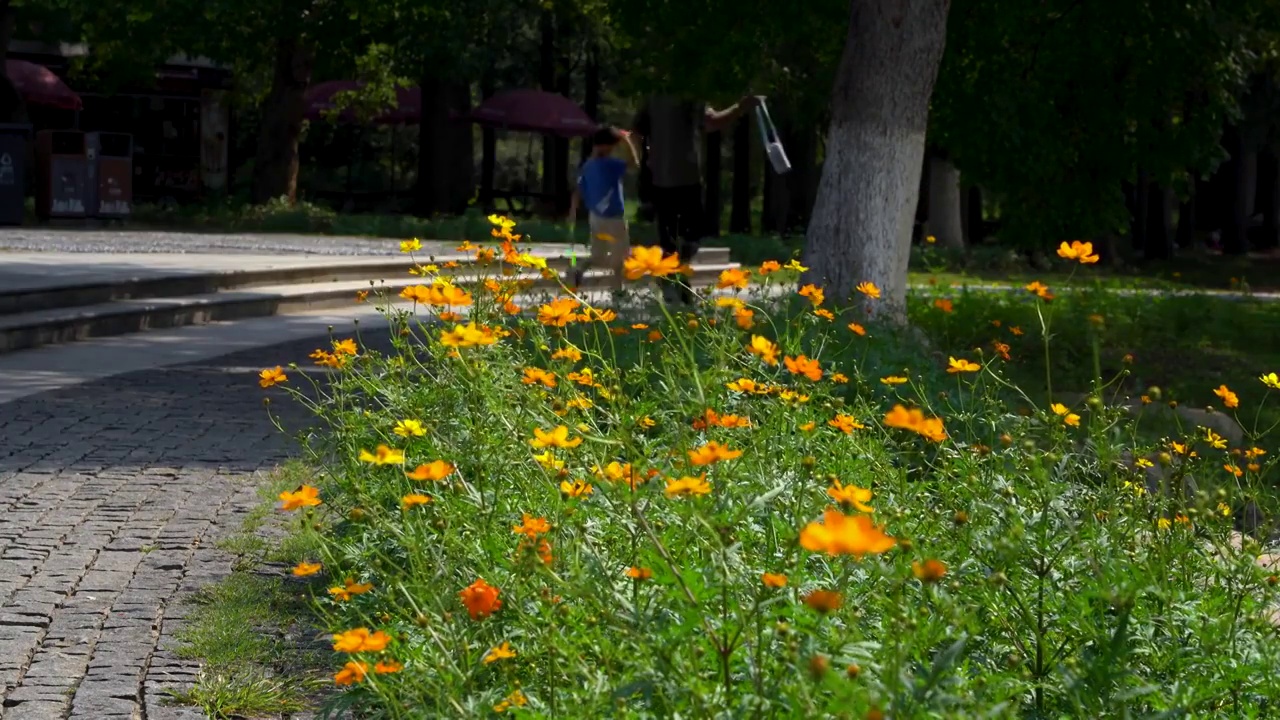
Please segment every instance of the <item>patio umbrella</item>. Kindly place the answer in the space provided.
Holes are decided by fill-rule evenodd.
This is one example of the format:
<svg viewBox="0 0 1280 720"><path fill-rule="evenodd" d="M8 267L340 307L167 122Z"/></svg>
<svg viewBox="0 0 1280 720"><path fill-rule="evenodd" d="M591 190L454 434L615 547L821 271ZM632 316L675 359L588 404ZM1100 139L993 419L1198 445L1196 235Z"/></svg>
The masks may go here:
<svg viewBox="0 0 1280 720"><path fill-rule="evenodd" d="M485 100L468 114L468 118L475 123L495 128L572 137L588 136L599 127L577 104L562 95L538 90L516 89L498 93Z"/></svg>
<svg viewBox="0 0 1280 720"><path fill-rule="evenodd" d="M310 120L324 119L326 114L335 107L334 97L338 92L359 90L363 85L360 81L337 80L322 82L311 86L303 96L306 104L305 117ZM387 109L376 115L371 121L377 124L390 125L419 123L421 115L421 93L418 87L405 88L401 87L397 89L397 107ZM355 114L352 110L348 109L341 112L338 117L339 121L349 123L357 122Z"/></svg>
<svg viewBox="0 0 1280 720"><path fill-rule="evenodd" d="M46 67L22 60L8 59L5 64L6 75L17 91L27 103L69 110L80 110L84 107L81 98L73 91L54 73Z"/></svg>

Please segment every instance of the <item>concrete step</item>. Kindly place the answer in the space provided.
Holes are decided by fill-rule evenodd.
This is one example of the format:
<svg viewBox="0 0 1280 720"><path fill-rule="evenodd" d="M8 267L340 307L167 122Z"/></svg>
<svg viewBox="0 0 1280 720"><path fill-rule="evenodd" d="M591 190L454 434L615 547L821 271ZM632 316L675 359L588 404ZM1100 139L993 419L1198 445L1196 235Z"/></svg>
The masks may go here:
<svg viewBox="0 0 1280 720"><path fill-rule="evenodd" d="M141 267L125 271L108 272L87 278L53 278L17 287L0 288L0 317L69 308L95 306L116 301L162 298L192 297L232 290L241 290L286 285L409 277L409 270L416 264L407 257L282 256L271 259L267 266L209 270ZM534 252L545 258L551 268L564 272L570 265L570 250L539 246ZM702 248L693 262L703 265L721 265L729 263L729 248ZM435 255L433 261L439 264L452 260L463 265L450 274L466 274L474 259L470 254ZM203 257L192 254L189 266L198 268ZM586 248L577 245L574 250L578 258L585 256ZM430 262L426 257L418 257L420 263Z"/></svg>
<svg viewBox="0 0 1280 720"><path fill-rule="evenodd" d="M0 353L90 338L264 316L279 315L353 306L359 291L375 289L399 303L398 292L404 287L420 283L424 280L397 272L392 280L385 280L385 276L314 282L289 282L210 292L160 297L121 299L81 306L48 308L0 316ZM723 270L738 266L732 263L699 263L694 264L693 285L701 287L713 284ZM535 274L518 276L534 280L534 286L526 296L546 295L560 284ZM604 287L605 276L599 271L589 271L583 282L583 289L598 289ZM478 275L460 274L454 280L461 284L478 282Z"/></svg>

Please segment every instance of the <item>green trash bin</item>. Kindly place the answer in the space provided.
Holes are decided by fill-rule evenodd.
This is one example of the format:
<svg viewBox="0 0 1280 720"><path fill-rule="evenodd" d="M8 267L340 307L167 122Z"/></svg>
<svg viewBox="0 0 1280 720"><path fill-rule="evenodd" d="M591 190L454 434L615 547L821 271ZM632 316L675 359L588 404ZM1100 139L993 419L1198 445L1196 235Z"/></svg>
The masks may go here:
<svg viewBox="0 0 1280 720"><path fill-rule="evenodd" d="M19 124L0 124L0 225L11 226L22 225L24 218L25 194L26 190L25 173L31 126Z"/></svg>

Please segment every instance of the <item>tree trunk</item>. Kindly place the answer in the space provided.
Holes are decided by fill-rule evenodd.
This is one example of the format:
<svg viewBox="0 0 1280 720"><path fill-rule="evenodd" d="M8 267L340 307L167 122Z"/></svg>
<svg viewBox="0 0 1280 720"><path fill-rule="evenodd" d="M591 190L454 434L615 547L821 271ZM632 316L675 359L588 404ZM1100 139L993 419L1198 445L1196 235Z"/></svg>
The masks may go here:
<svg viewBox="0 0 1280 720"><path fill-rule="evenodd" d="M482 128L482 150L479 197L481 207L487 212L492 208L494 191L496 160L496 131L487 125ZM486 72L482 81L481 94L483 99L487 99L493 95L495 90L492 72Z"/></svg>
<svg viewBox="0 0 1280 720"><path fill-rule="evenodd" d="M954 165L944 158L935 156L929 160L928 224L929 231L936 239L938 244L951 248L964 248L964 228L962 220L962 197L959 172Z"/></svg>
<svg viewBox="0 0 1280 720"><path fill-rule="evenodd" d="M1280 246L1280 158L1274 149L1267 148L1259 153L1257 208L1263 217L1263 224L1259 231L1257 244L1260 249L1271 249Z"/></svg>
<svg viewBox="0 0 1280 720"><path fill-rule="evenodd" d="M457 121L454 115L463 116L470 111L471 89L469 84L445 80L427 72L420 83L422 98L422 115L419 127L419 165L416 207L418 215L427 216L439 213L458 214L465 212L474 191L474 169L472 124Z"/></svg>
<svg viewBox="0 0 1280 720"><path fill-rule="evenodd" d="M761 231L767 233L783 234L786 230L786 218L788 211L789 196L785 179L776 173L769 162L764 162L764 178L762 192Z"/></svg>
<svg viewBox="0 0 1280 720"><path fill-rule="evenodd" d="M1202 182L1193 176L1188 197L1179 204L1178 221L1175 236L1175 242L1179 248L1186 249L1192 248L1197 237L1197 209Z"/></svg>
<svg viewBox="0 0 1280 720"><path fill-rule="evenodd" d="M723 207L721 198L722 132L709 132L704 135L704 231L708 237L719 237L721 230L721 220Z"/></svg>
<svg viewBox="0 0 1280 720"><path fill-rule="evenodd" d="M557 136L553 138L555 172L553 179L553 201L550 209L557 218L562 217L568 208L570 191L569 179L570 173L570 140L565 137ZM571 77L567 68L559 77L556 90L565 97L569 97L571 90ZM568 68L567 60L562 66Z"/></svg>
<svg viewBox="0 0 1280 720"><path fill-rule="evenodd" d="M858 283L869 280L881 289L882 299L866 304L879 315L905 323L907 275L913 217L924 149L929 104L944 47L948 0L852 0L850 23L832 96L832 118L826 145L826 156L813 215L807 234L804 261L810 268L803 281L819 284L838 302L851 299Z"/></svg>
<svg viewBox="0 0 1280 720"><path fill-rule="evenodd" d="M1225 255L1241 255L1248 252L1247 236L1249 200L1248 195L1252 189L1249 185L1249 169L1248 152L1241 134L1237 131L1227 133L1228 148L1231 158L1225 170L1225 192L1227 203L1224 209L1226 213L1222 230L1222 249Z"/></svg>
<svg viewBox="0 0 1280 720"><path fill-rule="evenodd" d="M23 98L5 72L0 72L0 122L9 123L26 123L26 110ZM11 0L0 0L0 69L4 68L9 44L12 38L16 24L16 9L12 7Z"/></svg>
<svg viewBox="0 0 1280 720"><path fill-rule="evenodd" d="M547 7L541 13L539 19L539 83L542 90L549 92L555 92L555 33L553 11ZM541 140L542 146L542 173L541 192L548 197L554 196L556 191L555 140L552 136L543 136Z"/></svg>
<svg viewBox="0 0 1280 720"><path fill-rule="evenodd" d="M791 125L785 140L789 159L792 165L791 172L781 178L786 184L788 198L787 209L784 218L784 229L788 231L807 228L812 213L817 186L817 157L818 131L814 126L805 123L800 125Z"/></svg>
<svg viewBox="0 0 1280 720"><path fill-rule="evenodd" d="M588 54L584 74L584 110L593 121L599 123L599 110L601 90L601 80L597 46L593 42L588 50ZM581 160L585 162L591 154L591 143L589 138L584 138L582 142Z"/></svg>
<svg viewBox="0 0 1280 720"><path fill-rule="evenodd" d="M983 215L983 199L981 187L974 185L966 188L963 209L964 219L965 243L970 246L980 244L985 240L985 223Z"/></svg>
<svg viewBox="0 0 1280 720"><path fill-rule="evenodd" d="M750 235L752 231L751 212L751 116L743 116L735 125L733 139L733 171L730 228L730 233Z"/></svg>
<svg viewBox="0 0 1280 720"><path fill-rule="evenodd" d="M251 198L256 205L281 197L287 197L291 203L296 201L297 181L299 162L298 150L304 119L305 105L303 96L309 84L315 60L315 50L302 36L277 40L272 83L267 95L261 102L261 119L253 172Z"/></svg>

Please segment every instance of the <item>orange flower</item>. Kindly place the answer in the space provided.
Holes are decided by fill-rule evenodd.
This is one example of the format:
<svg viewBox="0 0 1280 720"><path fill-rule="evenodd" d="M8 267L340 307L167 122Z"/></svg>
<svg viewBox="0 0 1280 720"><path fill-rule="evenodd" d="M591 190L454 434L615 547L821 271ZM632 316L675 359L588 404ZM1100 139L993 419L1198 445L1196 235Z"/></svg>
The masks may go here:
<svg viewBox="0 0 1280 720"><path fill-rule="evenodd" d="M583 354L576 348L571 345L567 345L555 351L551 356L553 360L566 360L572 363L580 362Z"/></svg>
<svg viewBox="0 0 1280 720"><path fill-rule="evenodd" d="M501 608L502 603L498 597L499 589L489 584L484 579L480 578L458 593L472 620L482 620Z"/></svg>
<svg viewBox="0 0 1280 720"><path fill-rule="evenodd" d="M282 366L277 366L273 368L263 369L259 374L259 383L262 388L268 388L280 383L287 382L287 377L283 371Z"/></svg>
<svg viewBox="0 0 1280 720"><path fill-rule="evenodd" d="M409 479L423 481L437 481L442 480L455 471L455 466L451 463L441 460L435 460L430 463L420 465L414 470L406 475Z"/></svg>
<svg viewBox="0 0 1280 720"><path fill-rule="evenodd" d="M335 684L344 686L351 685L362 682L368 671L368 664L354 661L348 661L344 666L342 670L335 674L334 679Z"/></svg>
<svg viewBox="0 0 1280 720"><path fill-rule="evenodd" d="M933 306L948 314L953 312L953 304L950 299L940 298L934 301Z"/></svg>
<svg viewBox="0 0 1280 720"><path fill-rule="evenodd" d="M388 658L380 660L375 664L374 671L377 674L393 674L403 670L403 664L393 659Z"/></svg>
<svg viewBox="0 0 1280 720"><path fill-rule="evenodd" d="M1238 408L1239 404L1238 396L1225 385L1220 385L1213 393L1221 399L1224 406L1230 409Z"/></svg>
<svg viewBox="0 0 1280 720"><path fill-rule="evenodd" d="M801 297L805 297L809 299L814 307L821 306L825 298L824 291L820 288L812 284L806 284L797 292Z"/></svg>
<svg viewBox="0 0 1280 720"><path fill-rule="evenodd" d="M825 308L819 308L813 311L814 316L821 318L829 322L834 321L835 317L834 313Z"/></svg>
<svg viewBox="0 0 1280 720"><path fill-rule="evenodd" d="M684 476L679 479L669 478L664 493L669 498L685 496L703 496L711 493L711 487L707 482L705 473L697 477Z"/></svg>
<svg viewBox="0 0 1280 720"><path fill-rule="evenodd" d="M839 384L847 384L849 380L848 376L838 372L834 373L830 376L830 380L834 383Z"/></svg>
<svg viewBox="0 0 1280 720"><path fill-rule="evenodd" d="M738 268L731 268L721 271L716 287L720 289L734 288L743 289L749 288L750 276L751 271Z"/></svg>
<svg viewBox="0 0 1280 720"><path fill-rule="evenodd" d="M570 439L568 427L562 425L546 432L539 428L534 429L534 438L529 441L531 446L537 449L543 449L549 447L553 447L569 449L579 446L584 440L579 437Z"/></svg>
<svg viewBox="0 0 1280 720"><path fill-rule="evenodd" d="M340 602L348 601L353 596L363 594L369 592L373 587L372 583L357 583L351 578L346 578L343 585L329 588L328 592L336 600Z"/></svg>
<svg viewBox="0 0 1280 720"><path fill-rule="evenodd" d="M784 574L766 573L762 573L761 580L764 586L776 589L786 587L789 578Z"/></svg>
<svg viewBox="0 0 1280 720"><path fill-rule="evenodd" d="M1007 361L1011 360L1011 356L1009 352L1010 346L1007 344L997 340L993 342L993 347L997 354Z"/></svg>
<svg viewBox="0 0 1280 720"><path fill-rule="evenodd" d="M910 381L905 377L891 375L881 378L880 383L891 386L904 384Z"/></svg>
<svg viewBox="0 0 1280 720"><path fill-rule="evenodd" d="M372 453L366 450L361 449L358 456L359 461L376 465L399 465L404 463L405 459L403 451L379 444Z"/></svg>
<svg viewBox="0 0 1280 720"><path fill-rule="evenodd" d="M908 410L901 405L896 405L885 416L883 422L886 427L910 430L919 434L931 441L938 442L945 440L947 436L941 419L926 417L920 409L916 408Z"/></svg>
<svg viewBox="0 0 1280 720"><path fill-rule="evenodd" d="M803 602L810 608L820 613L825 614L832 612L839 608L842 604L843 598L841 594L834 591L822 589L818 589L804 595Z"/></svg>
<svg viewBox="0 0 1280 720"><path fill-rule="evenodd" d="M649 247L641 246L634 246L630 255L624 262L624 274L627 280L637 280L646 275L651 275L655 277L664 277L677 272L680 266L679 258L674 253L663 257L661 248L656 246Z"/></svg>
<svg viewBox="0 0 1280 720"><path fill-rule="evenodd" d="M942 561L935 559L927 559L922 562L918 561L913 561L912 566L912 571L914 576L923 583L927 584L939 581L947 573L947 567Z"/></svg>
<svg viewBox="0 0 1280 720"><path fill-rule="evenodd" d="M754 311L747 308L738 308L734 310L734 317L736 325L743 330L749 330L753 328L754 324Z"/></svg>
<svg viewBox="0 0 1280 720"><path fill-rule="evenodd" d="M453 330L442 332L440 340L444 346L454 348L466 348L476 346L484 346L491 345L497 342L497 338L491 328L477 326L474 321L466 325L456 324Z"/></svg>
<svg viewBox="0 0 1280 720"><path fill-rule="evenodd" d="M1236 477L1240 477L1243 475L1243 471L1238 467L1230 463L1223 465L1224 469Z"/></svg>
<svg viewBox="0 0 1280 720"><path fill-rule="evenodd" d="M850 323L847 327L851 331L860 336L865 336L866 332L865 328L861 325L857 323Z"/></svg>
<svg viewBox="0 0 1280 720"><path fill-rule="evenodd" d="M800 533L800 545L806 549L815 552L823 552L833 556L845 554L860 557L866 554L880 554L894 547L896 540L884 533L882 527L874 525L866 515L848 516L835 509L828 509L824 514L823 522L810 522Z"/></svg>
<svg viewBox="0 0 1280 720"><path fill-rule="evenodd" d="M776 261L771 260L762 262L759 268L759 274L766 275L776 272L782 269L781 264Z"/></svg>
<svg viewBox="0 0 1280 720"><path fill-rule="evenodd" d="M695 419L692 424L695 429L703 429L710 426L728 428L751 428L751 422L748 417L731 414L723 415L718 414L712 409L708 408L702 417Z"/></svg>
<svg viewBox="0 0 1280 720"><path fill-rule="evenodd" d="M487 652L482 661L486 665L506 659L511 659L517 657L517 653L512 649L509 642L505 641L498 646L492 648Z"/></svg>
<svg viewBox="0 0 1280 720"><path fill-rule="evenodd" d="M753 335L748 350L750 353L758 356L768 365L778 365L778 346L763 336Z"/></svg>
<svg viewBox="0 0 1280 720"><path fill-rule="evenodd" d="M872 299L879 299L881 296L881 291L874 283L867 281L859 283L856 287L857 291Z"/></svg>
<svg viewBox="0 0 1280 720"><path fill-rule="evenodd" d="M1076 260L1083 264L1090 264L1097 263L1101 258L1093 252L1093 246L1091 242L1072 241L1069 245L1066 241L1062 242L1057 251L1058 256L1070 260Z"/></svg>
<svg viewBox="0 0 1280 720"><path fill-rule="evenodd" d="M827 494L836 502L844 506L851 507L861 512L868 513L873 513L875 509L866 504L872 497L872 491L852 485L842 485L839 480L834 480L832 486L827 489Z"/></svg>
<svg viewBox="0 0 1280 720"><path fill-rule="evenodd" d="M363 627L359 627L333 635L333 650L337 652L349 653L366 652L379 652L385 649L392 637L382 631L372 631Z"/></svg>
<svg viewBox="0 0 1280 720"><path fill-rule="evenodd" d="M370 291L364 290L356 292L356 302L361 303L366 302Z"/></svg>
<svg viewBox="0 0 1280 720"><path fill-rule="evenodd" d="M977 372L981 370L981 366L976 363L963 359L957 359L953 357L949 357L949 365L947 372L952 374L961 373Z"/></svg>
<svg viewBox="0 0 1280 720"><path fill-rule="evenodd" d="M550 532L551 528L549 523L545 518L539 517L536 518L526 513L522 515L522 524L513 526L512 533L524 535L531 539L536 539L538 535Z"/></svg>
<svg viewBox="0 0 1280 720"><path fill-rule="evenodd" d="M804 355L800 355L794 359L788 356L784 358L784 363L787 369L793 374L802 375L812 381L820 381L823 375L818 359L811 359Z"/></svg>
<svg viewBox="0 0 1280 720"><path fill-rule="evenodd" d="M561 297L539 307L537 318L539 323L549 326L562 327L578 319L577 311L581 304L579 300L569 297Z"/></svg>
<svg viewBox="0 0 1280 720"><path fill-rule="evenodd" d="M581 480L577 480L570 482L566 480L561 482L559 487L562 494L570 498L581 498L591 494L594 491L592 485Z"/></svg>
<svg viewBox="0 0 1280 720"><path fill-rule="evenodd" d="M291 571L294 576L301 577L306 577L318 573L322 568L322 564L303 561L297 564Z"/></svg>
<svg viewBox="0 0 1280 720"><path fill-rule="evenodd" d="M406 511L414 507L429 504L431 501L431 497L417 493L411 493L403 496L401 500L401 509Z"/></svg>
<svg viewBox="0 0 1280 720"><path fill-rule="evenodd" d="M856 429L863 429L866 427L858 422L851 416L843 414L837 414L832 420L828 421L828 425L846 434L850 434Z"/></svg>
<svg viewBox="0 0 1280 720"><path fill-rule="evenodd" d="M317 488L303 484L293 491L283 491L278 496L282 503L281 509L285 511L292 511L300 508L317 506L322 503Z"/></svg>
<svg viewBox="0 0 1280 720"><path fill-rule="evenodd" d="M624 574L629 578L639 581L651 579L652 577L652 570L648 568L632 566L627 569Z"/></svg>
<svg viewBox="0 0 1280 720"><path fill-rule="evenodd" d="M554 374L535 367L531 367L523 369L523 374L522 383L528 385L538 384L540 383L550 388L556 387L556 378Z"/></svg>
<svg viewBox="0 0 1280 720"><path fill-rule="evenodd" d="M700 447L688 452L691 463L696 466L705 466L720 461L736 459L744 453L740 450L733 450L715 441L711 441Z"/></svg>
<svg viewBox="0 0 1280 720"><path fill-rule="evenodd" d="M1048 287L1038 281L1034 281L1025 286L1025 290L1034 294L1041 299L1048 301L1053 299L1053 296ZM1015 334L1020 334L1020 332L1015 332Z"/></svg>
<svg viewBox="0 0 1280 720"><path fill-rule="evenodd" d="M1023 330L1018 326L1011 326L1009 329L1011 333L1015 336L1020 336L1024 334Z"/></svg>

